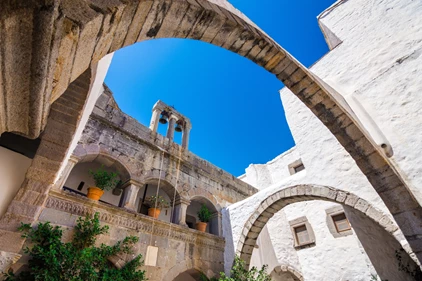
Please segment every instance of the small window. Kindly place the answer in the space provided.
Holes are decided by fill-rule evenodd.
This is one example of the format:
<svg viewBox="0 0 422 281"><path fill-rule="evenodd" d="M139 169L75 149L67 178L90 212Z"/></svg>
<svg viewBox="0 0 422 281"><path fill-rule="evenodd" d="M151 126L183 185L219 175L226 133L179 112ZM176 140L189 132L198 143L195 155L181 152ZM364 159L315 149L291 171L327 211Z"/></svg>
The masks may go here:
<svg viewBox="0 0 422 281"><path fill-rule="evenodd" d="M311 242L310 238L306 225L300 225L302 226L295 227L294 230L298 246L299 245L303 245L308 244Z"/></svg>
<svg viewBox="0 0 422 281"><path fill-rule="evenodd" d="M344 232L352 229L349 222L347 218L344 213L342 213L337 215L332 216L333 221L335 225L336 229L338 233Z"/></svg>
<svg viewBox="0 0 422 281"><path fill-rule="evenodd" d="M301 159L299 159L288 165L288 168L291 175L295 174L301 171L305 170L305 168L304 164L303 164Z"/></svg>
<svg viewBox="0 0 422 281"><path fill-rule="evenodd" d="M301 164L295 167L294 168L295 173L297 173L303 170L305 170L305 168L303 164Z"/></svg>

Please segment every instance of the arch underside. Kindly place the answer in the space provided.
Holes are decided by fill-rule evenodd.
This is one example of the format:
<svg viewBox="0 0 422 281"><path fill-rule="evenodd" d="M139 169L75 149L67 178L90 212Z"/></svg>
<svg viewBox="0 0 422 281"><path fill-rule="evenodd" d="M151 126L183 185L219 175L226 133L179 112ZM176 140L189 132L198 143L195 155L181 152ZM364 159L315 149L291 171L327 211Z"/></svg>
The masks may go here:
<svg viewBox="0 0 422 281"><path fill-rule="evenodd" d="M422 235L421 223L422 209L408 190L404 181L398 172L347 110L343 106L315 76L248 19L225 0L138 0L118 1L71 0L53 1L8 2L1 5L0 26L0 35L2 39L0 54L0 85L0 133L5 131L14 132L33 138L38 137L46 126L51 104L65 92L71 82L75 80L91 66L95 65L105 55L135 43L154 38L188 38L210 43L234 52L251 60L273 74L289 88L329 129L341 144L350 154L384 201L413 248L418 250L419 240ZM422 259L422 251L416 254ZM62 163L61 158L55 162Z"/></svg>
<svg viewBox="0 0 422 281"><path fill-rule="evenodd" d="M385 230L387 235L392 235L400 244L400 235L398 232L398 228L390 218L390 217L382 212L365 200L351 193L324 186L310 185L296 185L298 186L289 187L276 192L263 201L261 203L255 211L246 222L239 239L237 246L236 254L240 256L245 261L247 266L249 267L253 250L259 235L266 224L273 216L276 213L288 205L309 200L321 200L335 202L352 208L360 212L380 226ZM417 263L417 259L415 255L408 247L404 247L411 258Z"/></svg>

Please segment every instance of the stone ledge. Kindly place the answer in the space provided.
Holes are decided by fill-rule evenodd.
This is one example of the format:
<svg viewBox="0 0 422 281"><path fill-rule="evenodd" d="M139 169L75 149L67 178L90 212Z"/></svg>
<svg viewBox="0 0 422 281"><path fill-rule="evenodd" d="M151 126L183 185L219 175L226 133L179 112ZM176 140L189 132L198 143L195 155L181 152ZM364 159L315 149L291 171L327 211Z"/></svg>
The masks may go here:
<svg viewBox="0 0 422 281"><path fill-rule="evenodd" d="M151 234L185 242L204 246L220 250L224 250L225 244L225 239L211 234L200 232L196 230L180 226L175 224L157 220L150 217L113 206L91 200L81 196L76 195L63 191L51 190L46 204L46 208L56 210L73 215L82 216L91 215L97 212L100 214L100 220L106 223L130 229L133 229L143 233Z"/></svg>

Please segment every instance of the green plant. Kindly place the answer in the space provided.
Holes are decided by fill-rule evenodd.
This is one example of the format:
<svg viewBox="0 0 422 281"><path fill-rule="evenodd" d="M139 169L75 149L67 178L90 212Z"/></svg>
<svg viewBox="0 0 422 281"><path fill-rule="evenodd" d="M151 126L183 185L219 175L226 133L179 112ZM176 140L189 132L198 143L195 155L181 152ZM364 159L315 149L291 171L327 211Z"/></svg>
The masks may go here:
<svg viewBox="0 0 422 281"><path fill-rule="evenodd" d="M168 201L166 200L160 195L156 196L155 195L151 196L146 199L147 203L150 207L151 208L155 208L159 209L168 208L170 205Z"/></svg>
<svg viewBox="0 0 422 281"><path fill-rule="evenodd" d="M97 187L103 190L107 191L111 190L115 188L119 182L119 176L117 173L113 172L109 172L105 170L103 166L100 167L100 168L94 171L90 170L89 172L92 177L93 177L96 187Z"/></svg>
<svg viewBox="0 0 422 281"><path fill-rule="evenodd" d="M201 281L219 281L219 279L215 277L209 278L202 272L201 271L200 276Z"/></svg>
<svg viewBox="0 0 422 281"><path fill-rule="evenodd" d="M266 273L267 266L265 265L259 270L255 267L253 267L249 270L246 269L245 262L236 255L235 260L230 273L230 277L226 276L224 273L220 273L219 281L271 281L271 277Z"/></svg>
<svg viewBox="0 0 422 281"><path fill-rule="evenodd" d="M97 212L93 217L79 218L74 229L75 233L71 242L63 243L61 240L63 232L61 228L57 226L53 226L48 222L39 224L37 228L33 228L27 224L22 224L19 230L24 232L23 237L31 240L33 246L24 248L24 252L29 254L28 270L16 275L11 271L5 274L6 281L96 281L140 281L147 280L145 276L145 271L137 269L144 263L141 260L142 256L138 255L120 269L116 268L108 259L109 257L124 253L129 254L133 245L138 242L138 237L130 236L112 246L102 244L98 247L94 246L97 236L108 232L108 226L101 226L99 220L99 215Z"/></svg>
<svg viewBox="0 0 422 281"><path fill-rule="evenodd" d="M210 219L212 215L210 211L205 204L202 204L201 209L199 210L197 214L200 221L205 223L209 222Z"/></svg>

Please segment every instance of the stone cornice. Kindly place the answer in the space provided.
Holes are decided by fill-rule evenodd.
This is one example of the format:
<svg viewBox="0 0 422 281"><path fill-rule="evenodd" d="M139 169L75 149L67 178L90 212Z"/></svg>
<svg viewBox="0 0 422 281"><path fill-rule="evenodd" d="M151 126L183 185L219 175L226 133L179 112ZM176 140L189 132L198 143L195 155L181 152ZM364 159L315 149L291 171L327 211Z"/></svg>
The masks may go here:
<svg viewBox="0 0 422 281"><path fill-rule="evenodd" d="M166 237L188 243L212 248L223 251L225 246L225 242L224 238L213 235L166 222L160 221L138 213L130 212L124 209L98 202L93 201L81 196L75 195L69 192L63 191L51 190L46 203L46 208L52 209L80 216L92 215L97 212L100 214L100 220L106 223L117 226L136 230L143 233L152 234L156 236Z"/></svg>

